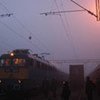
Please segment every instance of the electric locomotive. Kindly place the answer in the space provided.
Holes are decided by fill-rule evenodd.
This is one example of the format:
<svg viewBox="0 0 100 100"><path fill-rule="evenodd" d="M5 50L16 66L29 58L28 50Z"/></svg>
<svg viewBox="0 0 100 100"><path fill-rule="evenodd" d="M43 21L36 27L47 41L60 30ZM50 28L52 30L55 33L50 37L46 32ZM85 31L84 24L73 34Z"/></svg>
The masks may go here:
<svg viewBox="0 0 100 100"><path fill-rule="evenodd" d="M55 78L58 82L59 81L67 79L67 75L64 73L60 71L52 64L48 61L44 59L43 58L38 56L37 54L33 54L29 52L29 49L17 49L7 54L2 54L0 58L0 89L1 93L3 91L26 91L28 92L32 90L40 89L42 85L43 81L44 79L45 81L45 79L50 81Z"/></svg>

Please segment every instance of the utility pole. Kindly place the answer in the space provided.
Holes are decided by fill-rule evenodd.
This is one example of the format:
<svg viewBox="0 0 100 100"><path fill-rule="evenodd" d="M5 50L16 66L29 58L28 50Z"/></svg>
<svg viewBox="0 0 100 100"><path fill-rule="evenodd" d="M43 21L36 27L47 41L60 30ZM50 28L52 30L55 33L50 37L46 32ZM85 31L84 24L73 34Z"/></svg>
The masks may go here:
<svg viewBox="0 0 100 100"><path fill-rule="evenodd" d="M97 21L100 21L100 1L99 0L95 0L96 5L96 9Z"/></svg>

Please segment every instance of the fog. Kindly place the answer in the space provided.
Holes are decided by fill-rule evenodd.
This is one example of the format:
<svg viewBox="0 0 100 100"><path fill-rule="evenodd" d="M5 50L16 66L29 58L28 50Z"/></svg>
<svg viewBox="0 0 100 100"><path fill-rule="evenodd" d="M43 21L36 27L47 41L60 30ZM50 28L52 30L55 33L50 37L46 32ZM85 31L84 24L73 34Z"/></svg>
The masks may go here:
<svg viewBox="0 0 100 100"><path fill-rule="evenodd" d="M35 53L41 54L42 53L50 53L50 55L45 55L45 57L49 60L61 60L80 59L99 59L100 57L100 26L100 21L97 21L96 18L85 11L68 13L64 13L55 15L50 15L46 16L44 15L40 15L40 13L50 12L55 11L61 11L76 10L80 10L82 9L69 0L17 0L0 0L0 14L7 14L9 13L14 14L9 17L8 16L4 16L4 17L0 16L0 54L5 53L14 49L26 48L30 49ZM76 2L80 4L84 7L95 13L95 0L83 0L85 1L79 0L75 0ZM85 68L86 75L87 73L92 71L97 64L90 62L84 66L90 66ZM67 72L68 72L69 68L68 67L69 64L64 63L61 65L62 64L57 64L58 67ZM31 36L31 39L28 38Z"/></svg>

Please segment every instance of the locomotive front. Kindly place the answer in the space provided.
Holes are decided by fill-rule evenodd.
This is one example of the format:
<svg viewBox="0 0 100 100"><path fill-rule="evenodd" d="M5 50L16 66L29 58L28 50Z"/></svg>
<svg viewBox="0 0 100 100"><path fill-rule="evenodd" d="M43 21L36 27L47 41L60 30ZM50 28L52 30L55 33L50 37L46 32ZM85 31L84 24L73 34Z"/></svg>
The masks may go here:
<svg viewBox="0 0 100 100"><path fill-rule="evenodd" d="M1 94L3 92L15 91L19 91L25 88L25 86L23 85L25 82L26 84L29 76L29 66L28 68L30 60L29 59L27 52L21 52L15 51L9 54L5 54L1 55L0 60L0 90Z"/></svg>
<svg viewBox="0 0 100 100"><path fill-rule="evenodd" d="M18 95L23 93L25 97L26 94L30 96L31 93L32 97L34 95L36 95L42 92L41 90L43 89L43 84L45 80L48 80L50 86L51 82L52 84L52 79L56 78L56 81L61 82L61 80L66 79L66 74L65 74L57 69L56 68L56 67L46 60L40 57L36 54L31 54L28 49L21 50L17 49L19 50L15 50L9 54L5 54L1 55L0 60L0 94L5 93L18 93Z"/></svg>

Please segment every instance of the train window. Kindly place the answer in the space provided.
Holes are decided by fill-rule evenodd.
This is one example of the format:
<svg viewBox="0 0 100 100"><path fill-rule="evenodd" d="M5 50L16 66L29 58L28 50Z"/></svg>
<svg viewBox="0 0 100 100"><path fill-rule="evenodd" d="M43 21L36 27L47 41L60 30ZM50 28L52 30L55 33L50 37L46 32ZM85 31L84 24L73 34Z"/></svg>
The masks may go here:
<svg viewBox="0 0 100 100"><path fill-rule="evenodd" d="M14 65L23 66L25 65L25 59L21 59L15 58L17 59L13 59Z"/></svg>
<svg viewBox="0 0 100 100"><path fill-rule="evenodd" d="M8 66L13 64L13 61L10 59L1 59L0 62L0 66Z"/></svg>
<svg viewBox="0 0 100 100"><path fill-rule="evenodd" d="M6 59L4 65L8 66L13 64L13 61L9 59Z"/></svg>
<svg viewBox="0 0 100 100"><path fill-rule="evenodd" d="M13 65L18 66L24 66L25 64L25 59L22 59L16 58L14 59L1 59L0 62L0 66L9 66Z"/></svg>
<svg viewBox="0 0 100 100"><path fill-rule="evenodd" d="M18 59L14 59L14 64L17 65L18 63Z"/></svg>

